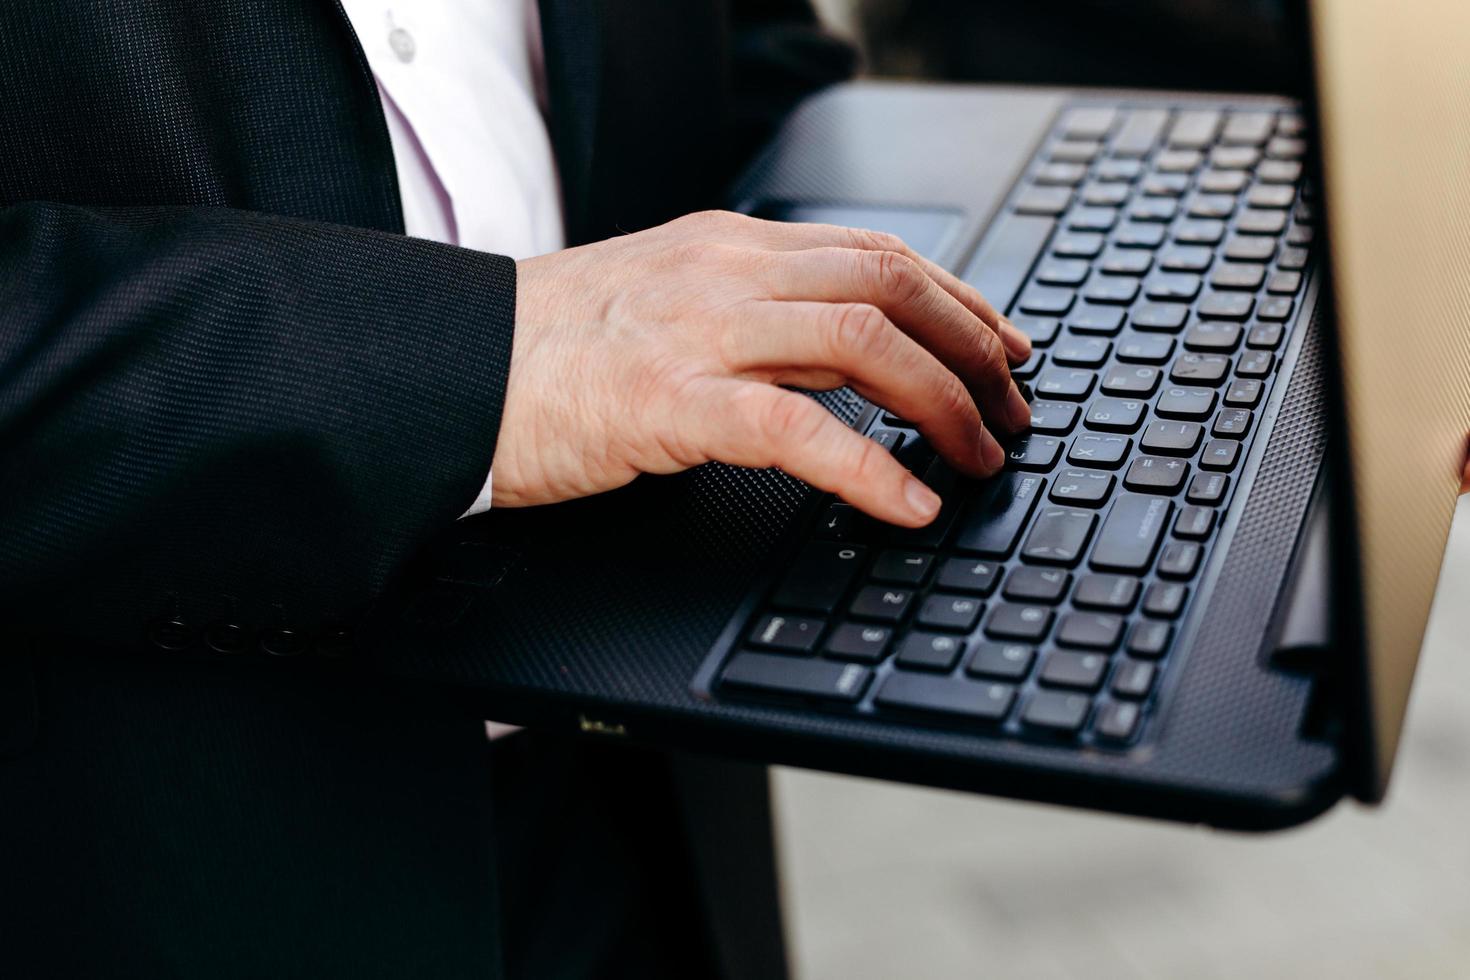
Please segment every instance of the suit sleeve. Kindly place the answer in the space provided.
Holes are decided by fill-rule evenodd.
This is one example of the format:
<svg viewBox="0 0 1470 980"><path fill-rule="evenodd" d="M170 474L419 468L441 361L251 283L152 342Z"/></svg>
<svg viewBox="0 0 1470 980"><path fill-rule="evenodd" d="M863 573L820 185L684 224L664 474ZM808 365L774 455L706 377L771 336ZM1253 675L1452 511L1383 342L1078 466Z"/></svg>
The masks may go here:
<svg viewBox="0 0 1470 980"><path fill-rule="evenodd" d="M732 72L735 97L735 144L738 161L743 162L767 141L797 103L824 87L852 78L860 65L856 47L824 28L808 0L736 0L732 7Z"/></svg>
<svg viewBox="0 0 1470 980"><path fill-rule="evenodd" d="M158 617L176 617L203 634L210 624L230 622L254 633L285 627L307 634L357 621L410 557L473 502L493 456L511 351L516 266L507 258L386 234L222 209L89 209L46 203L25 203L0 209L0 601L9 628L36 634L66 634L124 648L145 644Z"/></svg>

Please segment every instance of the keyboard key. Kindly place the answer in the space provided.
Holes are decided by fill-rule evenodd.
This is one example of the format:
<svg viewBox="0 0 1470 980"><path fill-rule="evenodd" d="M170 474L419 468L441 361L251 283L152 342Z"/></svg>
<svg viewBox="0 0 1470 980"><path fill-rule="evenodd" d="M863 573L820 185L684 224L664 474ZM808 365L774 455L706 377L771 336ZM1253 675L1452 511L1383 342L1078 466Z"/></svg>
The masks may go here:
<svg viewBox="0 0 1470 980"><path fill-rule="evenodd" d="M1225 257L1231 261L1242 262L1268 262L1276 252L1276 242L1273 238L1257 236L1235 235L1227 243L1224 250Z"/></svg>
<svg viewBox="0 0 1470 980"><path fill-rule="evenodd" d="M1116 469L1127 456L1132 446L1132 440L1126 436L1085 434L1077 436L1067 457L1070 463Z"/></svg>
<svg viewBox="0 0 1470 980"><path fill-rule="evenodd" d="M1111 152L1115 157L1136 158L1147 156L1158 142L1168 120L1167 109L1135 109L1127 112L1112 144Z"/></svg>
<svg viewBox="0 0 1470 980"><path fill-rule="evenodd" d="M1300 161L1268 160L1262 162L1257 169L1257 178L1263 182L1270 183L1294 184L1301 179L1302 165Z"/></svg>
<svg viewBox="0 0 1470 980"><path fill-rule="evenodd" d="M1081 183L1088 171L1084 163L1056 161L1042 164L1032 176L1037 185L1046 185L1074 187Z"/></svg>
<svg viewBox="0 0 1470 980"><path fill-rule="evenodd" d="M1150 456L1141 456L1130 464L1123 482L1125 488L1136 492L1172 494L1182 489L1189 475L1190 465L1179 460Z"/></svg>
<svg viewBox="0 0 1470 980"><path fill-rule="evenodd" d="M992 557L1004 558L1012 551L1027 520L1046 489L1047 481L1039 476L1004 471L992 479L972 504L964 517L955 545L958 550L978 553Z"/></svg>
<svg viewBox="0 0 1470 980"><path fill-rule="evenodd" d="M992 637L1038 642L1046 637L1053 617L1052 611L1044 606L1001 603L995 606L985 626L985 633Z"/></svg>
<svg viewBox="0 0 1470 980"><path fill-rule="evenodd" d="M1217 266L1210 279L1211 286L1216 289L1253 291L1259 289L1265 279L1266 269L1264 265L1255 263L1225 262Z"/></svg>
<svg viewBox="0 0 1470 980"><path fill-rule="evenodd" d="M1178 204L1175 199L1167 197L1150 197L1146 196L1136 200L1130 208L1128 214L1130 219L1134 221L1155 222L1169 222L1174 218L1178 210Z"/></svg>
<svg viewBox="0 0 1470 980"><path fill-rule="evenodd" d="M1058 235L1053 243L1052 254L1062 257L1093 258L1101 252L1105 241L1104 236L1094 233L1066 232Z"/></svg>
<svg viewBox="0 0 1470 980"><path fill-rule="evenodd" d="M1159 259L1160 267L1167 271L1198 273L1207 269L1213 260L1213 253L1211 249L1202 246L1190 245L1172 245L1160 252Z"/></svg>
<svg viewBox="0 0 1470 980"><path fill-rule="evenodd" d="M1139 580L1127 576L1103 574L1088 574L1080 579L1073 596L1073 604L1080 608L1124 612L1130 610L1136 601L1141 587Z"/></svg>
<svg viewBox="0 0 1470 980"><path fill-rule="evenodd" d="M1153 300L1169 300L1183 302L1192 301L1198 294L1201 288L1201 279L1198 275L1185 273L1157 273L1146 280L1144 286L1147 296Z"/></svg>
<svg viewBox="0 0 1470 980"><path fill-rule="evenodd" d="M945 559L936 578L936 586L941 589L987 595L994 589L999 573L999 567L995 563L960 557Z"/></svg>
<svg viewBox="0 0 1470 980"><path fill-rule="evenodd" d="M1011 377L1017 381L1025 381L1034 377L1039 371L1046 359L1046 354L1040 350L1033 349L1026 361L1019 365L1015 365L1010 368Z"/></svg>
<svg viewBox="0 0 1470 980"><path fill-rule="evenodd" d="M1271 296L1261 301L1258 313L1258 318L1264 321L1284 321L1290 318L1293 308L1293 300L1287 296Z"/></svg>
<svg viewBox="0 0 1470 980"><path fill-rule="evenodd" d="M1222 409L1216 417L1212 430L1212 434L1217 437L1235 439L1243 439L1247 434L1253 419L1253 414L1250 410L1238 409Z"/></svg>
<svg viewBox="0 0 1470 980"><path fill-rule="evenodd" d="M1212 292L1206 294L1201 300L1197 308L1197 315L1204 319L1244 320L1248 317L1255 305L1255 298L1248 294L1233 292Z"/></svg>
<svg viewBox="0 0 1470 980"><path fill-rule="evenodd" d="M1055 340L1060 329L1060 321L1054 318L1039 318L1019 314L1011 318L1012 323L1029 337L1034 347L1044 347L1050 344Z"/></svg>
<svg viewBox="0 0 1470 980"><path fill-rule="evenodd" d="M1176 359L1171 368L1170 379L1174 383L1192 385L1218 385L1228 377L1231 367L1230 357L1218 354L1206 354L1187 352L1182 354ZM1165 414L1161 409L1159 414Z"/></svg>
<svg viewBox="0 0 1470 980"><path fill-rule="evenodd" d="M1135 399L1130 400L1110 398L1100 398L1094 401L1087 414L1085 424L1090 429L1115 432L1132 432L1138 429L1147 410L1147 402Z"/></svg>
<svg viewBox="0 0 1470 980"><path fill-rule="evenodd" d="M871 664L879 662L885 655L893 633L888 627L851 623L845 623L838 626L829 637L824 648L825 655L833 658Z"/></svg>
<svg viewBox="0 0 1470 980"><path fill-rule="evenodd" d="M1056 604L1064 597L1069 586L1071 577L1067 571L1051 568L1039 568L1023 566L1014 570L1009 577L1003 591L1005 598L1015 601Z"/></svg>
<svg viewBox="0 0 1470 980"><path fill-rule="evenodd" d="M1280 323L1258 323L1251 327L1246 339L1247 346L1251 348L1274 350L1280 343L1283 337L1284 329Z"/></svg>
<svg viewBox="0 0 1470 980"><path fill-rule="evenodd" d="M879 554L874 563L871 573L871 578L878 581L909 585L917 585L923 581L933 561L933 555L923 552L900 550L888 550Z"/></svg>
<svg viewBox="0 0 1470 980"><path fill-rule="evenodd" d="M1155 334L1135 334L1119 341L1117 348L1117 357L1119 361L1127 363L1141 363L1159 365L1166 363L1173 354L1175 342L1171 337Z"/></svg>
<svg viewBox="0 0 1470 980"><path fill-rule="evenodd" d="M1127 305L1131 304L1136 298L1139 292L1139 285L1136 279L1124 277L1104 275L1096 278L1084 289L1083 295L1086 300L1093 303Z"/></svg>
<svg viewBox="0 0 1470 980"><path fill-rule="evenodd" d="M1155 249L1163 243L1166 231L1165 226L1155 223L1129 222L1124 224L1116 234L1114 240L1116 245L1127 248Z"/></svg>
<svg viewBox="0 0 1470 980"><path fill-rule="evenodd" d="M1259 402L1263 392L1263 382L1255 379L1238 379L1231 384L1225 396L1224 403L1227 407L1254 408Z"/></svg>
<svg viewBox="0 0 1470 980"><path fill-rule="evenodd" d="M1051 187L1029 186L1016 197L1015 211L1023 215L1054 217L1063 213L1071 202L1072 189L1064 187Z"/></svg>
<svg viewBox="0 0 1470 980"><path fill-rule="evenodd" d="M897 622L907 610L913 598L913 592L907 589L878 586L865 586L860 590L850 606L849 613L855 618L875 620L882 622Z"/></svg>
<svg viewBox="0 0 1470 980"><path fill-rule="evenodd" d="M1031 286L1024 291L1018 301L1018 307L1022 312L1035 315L1061 315L1066 313L1074 303L1075 295L1071 290L1038 286Z"/></svg>
<svg viewBox="0 0 1470 980"><path fill-rule="evenodd" d="M909 634L900 642L895 660L897 666L908 669L948 672L957 663L965 644L957 637L936 633L914 632Z"/></svg>
<svg viewBox="0 0 1470 980"><path fill-rule="evenodd" d="M1255 111L1237 111L1229 113L1219 139L1225 145L1238 145L1259 146L1269 139L1275 127L1276 119L1274 113Z"/></svg>
<svg viewBox="0 0 1470 980"><path fill-rule="evenodd" d="M1139 161L1110 159L1099 163L1096 173L1098 179L1107 182L1114 182L1129 183L1137 179L1144 169Z"/></svg>
<svg viewBox="0 0 1470 980"><path fill-rule="evenodd" d="M1016 680L1023 679L1029 672L1035 656L1035 650L1025 644L983 641L977 644L965 669L970 675Z"/></svg>
<svg viewBox="0 0 1470 980"><path fill-rule="evenodd" d="M1224 222L1217 219L1190 219L1179 223L1175 228L1174 241L1182 243L1216 246L1224 236L1225 228Z"/></svg>
<svg viewBox="0 0 1470 980"><path fill-rule="evenodd" d="M1068 329L1073 332L1105 334L1109 335L1116 334L1121 328L1124 317L1124 311L1116 307L1084 303L1071 313L1066 321Z"/></svg>
<svg viewBox="0 0 1470 980"><path fill-rule="evenodd" d="M999 723L1009 714L1016 697L1015 690L1007 685L975 683L958 679L911 674L894 673L885 679L875 696L875 704L881 708L910 712L927 713L984 723Z"/></svg>
<svg viewBox="0 0 1470 980"><path fill-rule="evenodd" d="M1061 687L1094 692L1100 687L1108 666L1108 657L1098 653L1077 653L1059 650L1051 653L1047 656L1039 675L1040 682L1052 687Z"/></svg>
<svg viewBox="0 0 1470 980"><path fill-rule="evenodd" d="M1172 618L1177 616L1181 611L1188 594L1188 588L1180 583L1164 582L1155 582L1145 591L1142 607L1143 612L1147 615L1159 618Z"/></svg>
<svg viewBox="0 0 1470 980"><path fill-rule="evenodd" d="M813 618L772 614L761 617L752 629L748 637L749 644L795 653L811 653L815 648L817 640L825 625L824 621Z"/></svg>
<svg viewBox="0 0 1470 980"><path fill-rule="evenodd" d="M1278 135L1269 140L1266 146L1265 153L1271 159L1296 161L1301 159L1305 154L1306 150L1305 142L1298 138Z"/></svg>
<svg viewBox="0 0 1470 980"><path fill-rule="evenodd" d="M975 597L935 593L925 599L916 618L917 625L929 629L949 630L968 633L974 628L983 610L983 603Z"/></svg>
<svg viewBox="0 0 1470 980"><path fill-rule="evenodd" d="M1209 417L1213 411L1216 403L1217 395L1213 390L1187 387L1173 387L1165 389L1156 405L1156 413L1162 417L1186 420L1202 420Z"/></svg>
<svg viewBox="0 0 1470 980"><path fill-rule="evenodd" d="M1286 227L1287 215L1281 211L1246 208L1239 216L1236 222L1236 230L1244 234L1267 235L1279 235Z"/></svg>
<svg viewBox="0 0 1470 980"><path fill-rule="evenodd" d="M1086 260L1074 259L1054 258L1043 260L1037 268L1034 277L1036 281L1047 285L1060 286L1077 286L1086 280L1090 272L1090 265Z"/></svg>
<svg viewBox="0 0 1470 980"><path fill-rule="evenodd" d="M854 703L860 699L871 678L872 670L856 665L762 653L741 652L731 659L722 676L723 685L772 694Z"/></svg>
<svg viewBox="0 0 1470 980"><path fill-rule="evenodd" d="M1090 163L1102 150L1102 144L1095 140L1078 140L1066 139L1053 145L1048 152L1048 158L1054 162L1077 163Z"/></svg>
<svg viewBox="0 0 1470 980"><path fill-rule="evenodd" d="M1261 156L1260 151L1252 147L1240 146L1218 146L1211 150L1209 156L1210 166L1222 170L1247 170L1255 166L1259 161Z"/></svg>
<svg viewBox="0 0 1470 980"><path fill-rule="evenodd" d="M1213 506L1223 502L1229 486L1229 478L1219 473L1199 473L1191 483L1185 499L1190 503Z"/></svg>
<svg viewBox="0 0 1470 980"><path fill-rule="evenodd" d="M1202 149L1211 146L1222 123L1222 114L1218 109L1180 111L1176 117L1167 137L1167 145L1172 148Z"/></svg>
<svg viewBox="0 0 1470 980"><path fill-rule="evenodd" d="M832 612L855 578L866 556L866 548L838 542L814 541L805 545L798 554L773 596L773 604L779 608L824 613Z"/></svg>
<svg viewBox="0 0 1470 980"><path fill-rule="evenodd" d="M1073 210L1067 220L1068 227L1073 230L1084 231L1104 232L1110 230L1117 221L1117 210L1113 208L1080 207Z"/></svg>
<svg viewBox="0 0 1470 980"><path fill-rule="evenodd" d="M1295 198L1295 189L1291 185L1271 184L1262 183L1253 187L1247 195L1247 205L1253 208L1272 209L1286 209L1291 206Z"/></svg>
<svg viewBox="0 0 1470 980"><path fill-rule="evenodd" d="M1080 407L1072 403L1039 400L1032 403L1031 431L1045 434L1064 435L1072 430L1080 415Z"/></svg>
<svg viewBox="0 0 1470 980"><path fill-rule="evenodd" d="M1192 456L1203 438L1203 427L1197 423L1165 420L1154 420L1149 423L1140 442L1140 448L1147 453L1158 455Z"/></svg>
<svg viewBox="0 0 1470 980"><path fill-rule="evenodd" d="M1154 166L1157 171L1164 173L1187 173L1192 172L1200 167L1204 160L1204 155L1196 150L1167 150L1162 152L1155 158Z"/></svg>
<svg viewBox="0 0 1470 980"><path fill-rule="evenodd" d="M1141 708L1135 703L1120 701L1111 701L1103 706L1098 713L1095 729L1098 736L1109 741L1125 742L1131 739L1141 720Z"/></svg>
<svg viewBox="0 0 1470 980"><path fill-rule="evenodd" d="M1051 436L1035 435L1027 435L1019 438L1007 452L1007 466L1012 469L1044 472L1050 470L1060 458L1063 446L1062 440Z"/></svg>
<svg viewBox="0 0 1470 980"><path fill-rule="evenodd" d="M1188 505L1180 509L1176 517L1174 528L1175 536L1188 539L1201 540L1207 537L1213 529L1216 515L1214 509L1193 505Z"/></svg>
<svg viewBox="0 0 1470 980"><path fill-rule="evenodd" d="M1060 734L1074 734L1080 730L1087 718L1092 700L1086 695L1056 691L1039 690L1031 696L1022 712L1021 718L1026 725Z"/></svg>
<svg viewBox="0 0 1470 980"><path fill-rule="evenodd" d="M1231 439L1211 439L1205 448L1200 460L1201 469L1222 472L1228 472L1234 469L1237 462L1241 445L1239 441Z"/></svg>
<svg viewBox="0 0 1470 980"><path fill-rule="evenodd" d="M1063 617L1059 625L1056 639L1061 645L1109 651L1115 648L1122 636L1123 622L1119 617L1105 613L1073 612Z"/></svg>
<svg viewBox="0 0 1470 980"><path fill-rule="evenodd" d="M1088 185L1083 189L1081 197L1083 203L1088 206L1115 207L1122 205L1128 198L1131 189L1124 183L1111 183L1095 182Z"/></svg>
<svg viewBox="0 0 1470 980"><path fill-rule="evenodd" d="M1097 377L1090 371L1047 368L1039 374L1034 384L1034 389L1038 394L1052 398L1074 401L1083 401L1090 395Z"/></svg>
<svg viewBox="0 0 1470 980"><path fill-rule="evenodd" d="M1153 658L1161 657L1165 653L1172 635L1172 626L1166 622L1140 620L1133 625L1129 632L1126 648L1129 654L1140 657Z"/></svg>
<svg viewBox="0 0 1470 980"><path fill-rule="evenodd" d="M1177 198L1183 195L1189 185L1189 177L1184 174L1152 174L1144 179L1142 186L1142 193L1149 196L1170 197Z"/></svg>
<svg viewBox="0 0 1470 980"><path fill-rule="evenodd" d="M1111 690L1114 695L1122 698L1139 699L1145 698L1151 691L1157 672L1156 666L1146 661L1125 659L1119 666L1114 675Z"/></svg>
<svg viewBox="0 0 1470 980"><path fill-rule="evenodd" d="M1126 494L1117 498L1104 521L1091 557L1090 566L1097 570L1141 574L1151 566L1156 551L1174 511L1174 504L1166 498Z"/></svg>
<svg viewBox="0 0 1470 980"><path fill-rule="evenodd" d="M1268 293L1283 295L1292 295L1300 290L1302 283L1302 273L1293 271L1280 271L1272 274L1267 284Z"/></svg>
<svg viewBox="0 0 1470 980"><path fill-rule="evenodd" d="M1189 350L1203 352L1229 353L1234 351L1241 339L1243 328L1237 323L1218 321L1198 321L1191 326L1184 336L1182 345Z"/></svg>
<svg viewBox="0 0 1470 980"><path fill-rule="evenodd" d="M1210 169L1201 174L1198 183L1198 188L1202 191L1208 193L1221 193L1234 194L1239 192L1249 181L1249 175L1238 170Z"/></svg>
<svg viewBox="0 0 1470 980"><path fill-rule="evenodd" d="M1054 501L1075 506L1100 507L1109 499L1115 482L1115 477L1108 473L1074 469L1067 469L1058 474L1054 479L1050 497Z"/></svg>
<svg viewBox="0 0 1470 980"><path fill-rule="evenodd" d="M866 519L855 507L842 503L835 503L828 506L819 520L815 530L816 536L833 541L843 541L850 540L861 534Z"/></svg>
<svg viewBox="0 0 1470 980"><path fill-rule="evenodd" d="M1227 218L1235 209L1235 196L1228 194L1218 194L1202 193L1195 196L1190 202L1188 210L1189 217L1206 219L1221 218Z"/></svg>
<svg viewBox="0 0 1470 980"><path fill-rule="evenodd" d="M1097 368L1106 362L1111 353L1112 343L1104 338L1080 336L1067 336L1060 341L1052 352L1052 363L1059 366L1091 368Z"/></svg>
<svg viewBox="0 0 1470 980"><path fill-rule="evenodd" d="M1028 561L1047 564L1071 566L1080 561L1097 520L1094 512L1064 507L1049 506L1043 507L1032 528L1021 551L1022 557Z"/></svg>
<svg viewBox="0 0 1470 980"><path fill-rule="evenodd" d="M1202 554L1202 548L1198 543L1189 541L1171 541L1165 545L1160 555L1158 569L1160 575L1168 578L1187 579L1193 576L1198 567Z"/></svg>
<svg viewBox="0 0 1470 980"><path fill-rule="evenodd" d="M1251 350L1242 355L1235 371L1240 378L1258 378L1268 376L1274 365L1274 357L1269 351L1261 350Z"/></svg>
<svg viewBox="0 0 1470 980"><path fill-rule="evenodd" d="M1103 272L1112 275L1142 276L1149 271L1153 263L1153 256L1146 250L1116 248L1109 251L1098 261L1098 268Z"/></svg>
<svg viewBox="0 0 1470 980"><path fill-rule="evenodd" d="M1188 307L1180 304L1164 303L1144 303L1133 309L1131 324L1138 330L1172 332L1182 328L1188 313Z"/></svg>
<svg viewBox="0 0 1470 980"><path fill-rule="evenodd" d="M1101 385L1101 390L1104 394L1121 397L1147 398L1153 394L1160 382L1160 371L1152 367L1126 366L1117 366L1105 373Z"/></svg>

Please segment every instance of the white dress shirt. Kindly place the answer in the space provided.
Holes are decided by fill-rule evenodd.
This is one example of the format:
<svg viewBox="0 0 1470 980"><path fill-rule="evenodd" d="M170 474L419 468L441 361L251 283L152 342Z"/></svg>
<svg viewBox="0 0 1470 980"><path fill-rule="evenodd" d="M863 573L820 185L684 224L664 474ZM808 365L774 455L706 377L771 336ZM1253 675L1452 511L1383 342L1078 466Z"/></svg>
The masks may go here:
<svg viewBox="0 0 1470 980"><path fill-rule="evenodd" d="M378 84L393 150L407 235L520 259L564 248L564 227L556 166L544 117L546 92L538 9L535 0L342 0ZM488 510L492 499L489 474L467 516Z"/></svg>

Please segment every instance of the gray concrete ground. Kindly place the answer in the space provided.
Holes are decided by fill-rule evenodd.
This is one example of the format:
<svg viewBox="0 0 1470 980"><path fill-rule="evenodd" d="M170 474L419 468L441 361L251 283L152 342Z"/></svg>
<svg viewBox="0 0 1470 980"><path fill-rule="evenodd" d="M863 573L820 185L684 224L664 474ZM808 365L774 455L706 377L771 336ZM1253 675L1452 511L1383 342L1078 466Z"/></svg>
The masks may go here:
<svg viewBox="0 0 1470 980"><path fill-rule="evenodd" d="M1391 796L1381 811L1346 804L1304 828L1268 836L1244 836L792 770L778 770L775 779L790 929L799 980L971 980L982 977L1050 980L1273 978L1470 978L1470 608L1470 502L1462 504L1443 573Z"/></svg>

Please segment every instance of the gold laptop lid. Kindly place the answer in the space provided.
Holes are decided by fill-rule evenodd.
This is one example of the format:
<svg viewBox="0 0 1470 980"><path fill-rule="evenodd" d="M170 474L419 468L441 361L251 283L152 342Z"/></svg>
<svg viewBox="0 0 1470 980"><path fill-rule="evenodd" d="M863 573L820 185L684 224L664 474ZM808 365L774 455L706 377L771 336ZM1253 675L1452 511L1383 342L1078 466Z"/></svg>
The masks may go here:
<svg viewBox="0 0 1470 980"><path fill-rule="evenodd" d="M1372 741L1366 795L1381 796L1391 767L1454 509L1470 424L1470 0L1313 0L1310 7L1316 67L1323 169L1361 579L1362 623L1367 665L1366 708Z"/></svg>

